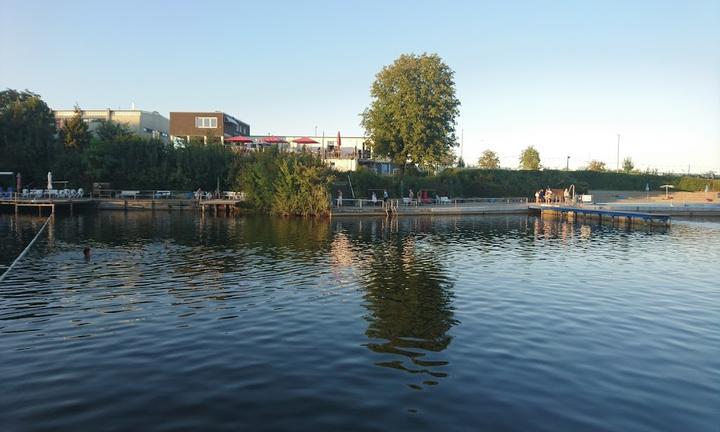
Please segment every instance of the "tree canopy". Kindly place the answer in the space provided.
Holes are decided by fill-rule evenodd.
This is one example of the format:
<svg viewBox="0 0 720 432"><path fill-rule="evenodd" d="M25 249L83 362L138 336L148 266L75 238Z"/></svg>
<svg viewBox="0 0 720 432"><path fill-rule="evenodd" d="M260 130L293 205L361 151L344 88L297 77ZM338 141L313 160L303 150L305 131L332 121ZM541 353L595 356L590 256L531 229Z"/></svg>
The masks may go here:
<svg viewBox="0 0 720 432"><path fill-rule="evenodd" d="M588 163L588 166L585 168L589 171L597 171L602 172L606 171L606 166L605 162L597 160L593 160Z"/></svg>
<svg viewBox="0 0 720 432"><path fill-rule="evenodd" d="M454 72L447 66L437 54L402 54L393 64L384 67L377 75L371 89L372 104L361 114L362 124L370 138L370 145L375 153L389 158L395 163L404 167L407 163L429 166L438 165L445 162L453 147L457 145L455 133L455 121L458 114L460 103L455 94Z"/></svg>
<svg viewBox="0 0 720 432"><path fill-rule="evenodd" d="M520 157L519 165L520 169L527 170L539 170L541 166L540 163L541 162L539 153L533 146L529 146L521 152Z"/></svg>
<svg viewBox="0 0 720 432"><path fill-rule="evenodd" d="M42 184L54 161L54 150L56 127L52 111L42 99L37 94L27 91L19 91L8 89L0 92L0 156L0 171L22 172L24 184Z"/></svg>
<svg viewBox="0 0 720 432"><path fill-rule="evenodd" d="M483 152L481 156L478 160L478 164L479 168L484 169L496 169L500 168L500 160L498 156L494 151L488 149Z"/></svg>
<svg viewBox="0 0 720 432"><path fill-rule="evenodd" d="M90 142L91 136L87 123L82 119L82 111L77 105L75 108L73 117L64 121L60 131L63 142L66 148L78 151L84 150Z"/></svg>
<svg viewBox="0 0 720 432"><path fill-rule="evenodd" d="M631 158L630 157L626 157L623 161L622 168L624 172L629 173L633 171L635 167L633 162Z"/></svg>

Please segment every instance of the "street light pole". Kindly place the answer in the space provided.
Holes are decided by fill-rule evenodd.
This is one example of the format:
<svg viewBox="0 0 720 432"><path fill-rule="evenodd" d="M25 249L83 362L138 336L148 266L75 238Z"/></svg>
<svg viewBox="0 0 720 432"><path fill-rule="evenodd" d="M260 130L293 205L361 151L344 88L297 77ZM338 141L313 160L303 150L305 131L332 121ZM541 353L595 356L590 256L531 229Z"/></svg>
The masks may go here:
<svg viewBox="0 0 720 432"><path fill-rule="evenodd" d="M569 171L569 164L570 156L567 156L566 167L566 171Z"/></svg>

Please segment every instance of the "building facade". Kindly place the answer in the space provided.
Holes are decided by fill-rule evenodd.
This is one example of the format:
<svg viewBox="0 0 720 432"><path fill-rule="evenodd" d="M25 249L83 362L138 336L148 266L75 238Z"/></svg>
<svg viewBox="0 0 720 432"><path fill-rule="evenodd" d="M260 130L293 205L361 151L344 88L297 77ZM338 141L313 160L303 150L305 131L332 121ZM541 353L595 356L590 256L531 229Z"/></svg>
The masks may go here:
<svg viewBox="0 0 720 432"><path fill-rule="evenodd" d="M207 142L207 137L213 137L220 138L220 141L224 143L224 139L238 135L247 136L251 133L249 124L245 123L230 115L222 112L170 112L170 135L173 140L177 138L189 141L194 137L202 138Z"/></svg>
<svg viewBox="0 0 720 432"><path fill-rule="evenodd" d="M119 110L106 109L102 110L81 110L81 114L83 119L88 125L91 132L100 124L100 121L110 121L125 125L132 133L145 138L152 138L161 139L167 141L169 138L169 120L157 112L152 112L132 109L130 110ZM53 110L58 128L62 127L63 123L67 120L75 116L75 109L71 110Z"/></svg>

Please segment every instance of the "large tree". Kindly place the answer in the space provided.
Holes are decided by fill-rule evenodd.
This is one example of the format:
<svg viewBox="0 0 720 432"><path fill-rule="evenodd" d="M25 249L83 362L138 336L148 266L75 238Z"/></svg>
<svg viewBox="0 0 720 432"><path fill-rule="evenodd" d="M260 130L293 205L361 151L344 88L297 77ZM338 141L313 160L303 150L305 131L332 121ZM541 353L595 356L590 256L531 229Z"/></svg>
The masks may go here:
<svg viewBox="0 0 720 432"><path fill-rule="evenodd" d="M82 157L83 154L90 144L91 136L87 123L82 119L82 110L77 106L75 106L74 115L70 118L64 121L59 131L60 140L59 147L56 151L56 158L53 168L53 172L57 178L69 181L71 185L82 184L88 184L87 174L87 170Z"/></svg>
<svg viewBox="0 0 720 432"><path fill-rule="evenodd" d="M362 113L362 124L369 136L373 151L377 154L389 157L395 163L404 168L406 164L415 164L427 166L436 166L442 164L457 144L455 133L455 120L459 112L460 103L455 94L454 72L447 66L437 54L428 54L416 55L411 54L400 56L392 65L386 66L378 73L371 89L372 104Z"/></svg>
<svg viewBox="0 0 720 432"><path fill-rule="evenodd" d="M529 146L521 152L520 157L519 165L520 169L527 170L539 170L541 166L540 163L540 157L539 153L533 146Z"/></svg>
<svg viewBox="0 0 720 432"><path fill-rule="evenodd" d="M0 92L0 171L9 171L18 172L23 175L23 184L40 186L44 185L47 172L51 167L54 157L54 148L56 129L55 121L52 111L38 95L28 91L19 91L8 89Z"/></svg>
<svg viewBox="0 0 720 432"><path fill-rule="evenodd" d="M494 151L487 149L482 154L478 161L479 168L484 169L496 169L500 168L500 159Z"/></svg>
<svg viewBox="0 0 720 432"><path fill-rule="evenodd" d="M64 121L60 131L65 148L78 151L82 151L88 146L91 136L87 123L82 119L82 110L77 106L75 106L73 117Z"/></svg>

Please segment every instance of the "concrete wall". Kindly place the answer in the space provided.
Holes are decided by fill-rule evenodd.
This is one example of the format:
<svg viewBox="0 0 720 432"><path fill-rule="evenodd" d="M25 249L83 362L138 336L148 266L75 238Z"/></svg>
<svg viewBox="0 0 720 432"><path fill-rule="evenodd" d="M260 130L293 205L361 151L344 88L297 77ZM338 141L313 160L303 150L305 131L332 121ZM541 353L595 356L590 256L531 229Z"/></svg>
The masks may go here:
<svg viewBox="0 0 720 432"><path fill-rule="evenodd" d="M357 160L353 159L325 159L323 162L332 168L338 171L357 171Z"/></svg>

